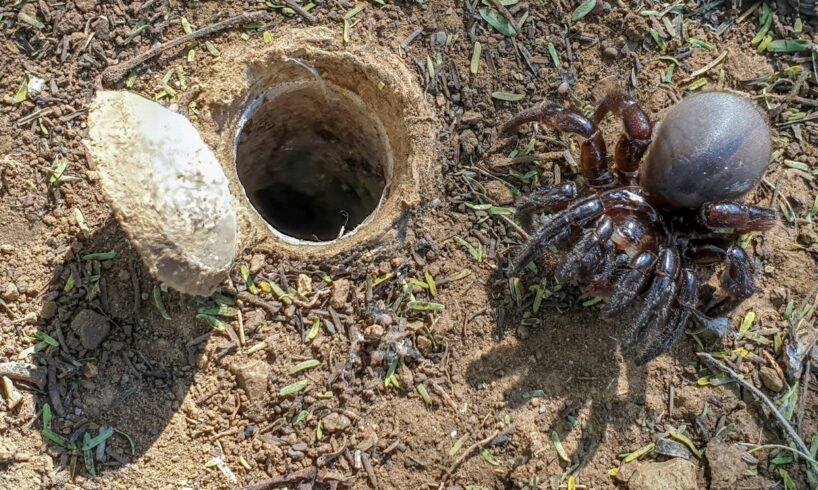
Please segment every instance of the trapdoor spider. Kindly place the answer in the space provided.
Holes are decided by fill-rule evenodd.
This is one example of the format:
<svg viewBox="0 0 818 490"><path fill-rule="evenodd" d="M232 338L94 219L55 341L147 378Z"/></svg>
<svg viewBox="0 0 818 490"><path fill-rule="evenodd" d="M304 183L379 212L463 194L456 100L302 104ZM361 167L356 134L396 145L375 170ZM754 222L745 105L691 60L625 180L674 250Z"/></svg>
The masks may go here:
<svg viewBox="0 0 818 490"><path fill-rule="evenodd" d="M751 191L765 175L771 152L770 131L765 117L748 98L726 92L708 92L688 97L669 110L653 136L653 124L631 96L620 90L609 91L588 119L576 110L544 102L515 116L502 129L506 135L524 123L537 121L551 128L581 136L581 168L588 185L587 197L580 197L573 182L537 189L518 203L518 213L530 227L533 217L539 217L531 235L511 264L510 274L517 275L549 245L568 245L568 250L554 274L560 283L582 286L587 292L609 298L602 311L608 317L623 313L632 303L640 303L622 345L627 348L649 337L653 338L636 358L640 365L667 350L692 315L713 330L724 330L725 319L709 319L697 310L699 291L694 264L724 261L721 286L735 303L748 297L754 292L754 280L749 257L735 241L738 234L769 229L778 221L773 210L732 202ZM622 119L624 131L616 146L612 165L609 169L605 142L598 124L610 112Z"/></svg>

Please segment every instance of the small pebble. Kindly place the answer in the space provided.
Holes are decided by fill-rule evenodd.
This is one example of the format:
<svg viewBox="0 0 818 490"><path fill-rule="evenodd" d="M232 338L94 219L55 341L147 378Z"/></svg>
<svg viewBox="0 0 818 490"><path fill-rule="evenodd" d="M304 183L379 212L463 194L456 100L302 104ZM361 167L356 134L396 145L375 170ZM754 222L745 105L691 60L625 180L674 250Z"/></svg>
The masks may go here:
<svg viewBox="0 0 818 490"><path fill-rule="evenodd" d="M619 54L618 50L614 47L608 47L603 50L603 55L607 57L614 58L616 58Z"/></svg>
<svg viewBox="0 0 818 490"><path fill-rule="evenodd" d="M780 392L783 388L783 381L775 369L765 366L759 370L759 376L761 380L763 385L768 389L775 392Z"/></svg>
<svg viewBox="0 0 818 490"><path fill-rule="evenodd" d="M0 299L1 298L6 301L16 301L20 297L20 293L16 285L12 281L5 286L5 287L0 295Z"/></svg>
<svg viewBox="0 0 818 490"><path fill-rule="evenodd" d="M351 426L351 422L349 418L342 414L333 412L322 419L323 430L328 433L343 432Z"/></svg>

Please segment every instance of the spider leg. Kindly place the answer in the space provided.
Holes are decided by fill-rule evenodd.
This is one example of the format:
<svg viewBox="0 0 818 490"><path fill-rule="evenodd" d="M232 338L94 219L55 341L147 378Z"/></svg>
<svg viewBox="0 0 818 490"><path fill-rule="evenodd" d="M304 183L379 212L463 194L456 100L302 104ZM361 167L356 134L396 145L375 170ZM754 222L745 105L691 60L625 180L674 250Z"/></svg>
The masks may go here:
<svg viewBox="0 0 818 490"><path fill-rule="evenodd" d="M698 284L694 273L689 269L683 269L679 281L679 294L677 300L679 307L675 309L662 332L651 344L637 359L636 364L643 365L666 351L682 331L689 320L691 315L691 311L696 309L698 298Z"/></svg>
<svg viewBox="0 0 818 490"><path fill-rule="evenodd" d="M555 186L541 187L531 193L527 196L519 200L517 204L517 213L524 226L530 226L533 220L533 215L538 212L544 211L550 213L563 210L577 197L577 191L575 183L571 182Z"/></svg>
<svg viewBox="0 0 818 490"><path fill-rule="evenodd" d="M572 282L585 283L589 282L600 263L603 257L605 248L613 232L613 222L610 217L603 215L598 219L594 230L587 230L579 240L563 259L555 275L558 282L564 284Z"/></svg>
<svg viewBox="0 0 818 490"><path fill-rule="evenodd" d="M635 256L631 261L626 272L618 278L614 285L614 290L606 305L602 309L603 315L611 317L621 312L630 305L647 282L649 273L653 267L656 261L656 256L652 253L648 251L644 251Z"/></svg>
<svg viewBox="0 0 818 490"><path fill-rule="evenodd" d="M556 244L572 233L572 227L580 228L603 213L604 207L599 197L592 196L581 200L577 201L564 210L553 215L538 229L533 233L531 237L523 246L517 257L513 262L510 271L510 275L517 275L533 260L535 256L548 247Z"/></svg>
<svg viewBox="0 0 818 490"><path fill-rule="evenodd" d="M649 118L637 103L631 95L621 89L617 88L607 92L600 102L590 120L597 126L608 112L612 112L622 119L624 132L616 144L613 169L619 181L626 185L634 185L638 175L639 164L652 139L652 124Z"/></svg>
<svg viewBox="0 0 818 490"><path fill-rule="evenodd" d="M580 160L584 175L591 187L603 189L613 187L616 182L608 168L607 161L607 150L602 132L597 126L576 110L568 108L564 108L557 104L543 102L516 115L502 127L501 134L508 134L513 130L523 124L531 122L540 122L559 131L576 134L584 138L581 148Z"/></svg>
<svg viewBox="0 0 818 490"><path fill-rule="evenodd" d="M703 224L712 230L724 230L739 234L754 231L764 231L774 227L778 220L776 212L771 209L747 205L739 203L708 203L703 206L701 217Z"/></svg>
<svg viewBox="0 0 818 490"><path fill-rule="evenodd" d="M654 278L645 297L645 302L638 316L631 326L630 330L623 344L627 348L643 336L645 332L653 330L660 326L664 326L677 294L677 285L676 280L679 273L679 258L675 250L671 248L664 248L660 250L659 257L654 273Z"/></svg>

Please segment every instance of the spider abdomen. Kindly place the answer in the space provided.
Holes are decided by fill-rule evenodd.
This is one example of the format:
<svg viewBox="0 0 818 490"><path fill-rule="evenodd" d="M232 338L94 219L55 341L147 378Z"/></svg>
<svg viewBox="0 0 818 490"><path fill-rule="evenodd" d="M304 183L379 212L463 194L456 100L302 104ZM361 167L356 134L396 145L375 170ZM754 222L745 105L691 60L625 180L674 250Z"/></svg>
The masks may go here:
<svg viewBox="0 0 818 490"><path fill-rule="evenodd" d="M771 151L770 131L765 117L748 98L726 92L707 92L687 98L669 110L654 135L653 143L640 168L640 184L647 192L651 201L668 209L688 208L695 209L706 203L737 199L750 191L763 177L767 169Z"/></svg>

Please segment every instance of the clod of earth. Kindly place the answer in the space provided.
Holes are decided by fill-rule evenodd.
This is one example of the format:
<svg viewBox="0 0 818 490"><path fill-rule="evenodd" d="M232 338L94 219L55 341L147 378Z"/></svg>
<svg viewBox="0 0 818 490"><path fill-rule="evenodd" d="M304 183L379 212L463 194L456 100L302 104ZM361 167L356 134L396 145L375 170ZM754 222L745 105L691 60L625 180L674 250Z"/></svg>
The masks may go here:
<svg viewBox="0 0 818 490"><path fill-rule="evenodd" d="M342 414L333 412L322 419L323 426L323 430L329 433L343 432L350 427L351 423L349 418Z"/></svg>
<svg viewBox="0 0 818 490"><path fill-rule="evenodd" d="M707 462L710 473L710 488L713 490L726 490L735 488L736 482L743 478L747 465L742 458L743 450L738 445L725 443L715 439L708 443L706 450Z"/></svg>
<svg viewBox="0 0 818 490"><path fill-rule="evenodd" d="M231 365L229 369L235 376L239 387L243 389L249 400L256 400L263 399L267 391L268 377L272 374L268 364L259 360L255 360L241 364Z"/></svg>
<svg viewBox="0 0 818 490"><path fill-rule="evenodd" d="M100 177L100 183L121 225L155 278L186 294L209 295L226 276L235 254L237 236L236 214L223 170L213 153L204 143L196 130L185 117L149 100L128 92L100 91L92 102L89 117L89 138L85 142Z"/></svg>
<svg viewBox="0 0 818 490"><path fill-rule="evenodd" d="M780 392L784 386L783 381L775 369L765 366L760 368L759 373L759 377L765 388L775 392Z"/></svg>
<svg viewBox="0 0 818 490"><path fill-rule="evenodd" d="M697 466L692 462L679 458L675 458L664 462L640 464L629 480L628 485L629 490L695 490L699 488L697 482Z"/></svg>
<svg viewBox="0 0 818 490"><path fill-rule="evenodd" d="M98 347L110 333L110 324L107 318L91 310L81 310L74 318L71 323L71 328L79 337L83 347L88 350L92 350Z"/></svg>

